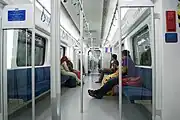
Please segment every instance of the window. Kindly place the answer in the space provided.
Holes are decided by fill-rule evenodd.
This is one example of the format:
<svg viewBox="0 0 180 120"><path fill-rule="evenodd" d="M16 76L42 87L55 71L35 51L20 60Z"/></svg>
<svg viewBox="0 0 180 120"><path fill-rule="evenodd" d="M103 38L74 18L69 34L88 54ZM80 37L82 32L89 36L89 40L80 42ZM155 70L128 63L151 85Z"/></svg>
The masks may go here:
<svg viewBox="0 0 180 120"><path fill-rule="evenodd" d="M61 59L64 55L65 57L65 49L67 49L63 46L60 46L60 53L61 57L60 55Z"/></svg>
<svg viewBox="0 0 180 120"><path fill-rule="evenodd" d="M123 51L124 49L125 51L125 47L123 42L121 46Z"/></svg>
<svg viewBox="0 0 180 120"><path fill-rule="evenodd" d="M133 44L134 58L136 65L149 66L151 66L151 53L150 42L149 31L148 27L146 27L143 29L135 35L134 36L132 40L133 40Z"/></svg>
<svg viewBox="0 0 180 120"><path fill-rule="evenodd" d="M31 66L31 50L32 40L31 42L32 38L32 33L29 31L26 32L26 30L19 30L18 35L18 43L17 56L16 63L17 61L17 66ZM35 37L35 65L38 66L42 65L44 64L45 54L45 49L46 39L36 34Z"/></svg>

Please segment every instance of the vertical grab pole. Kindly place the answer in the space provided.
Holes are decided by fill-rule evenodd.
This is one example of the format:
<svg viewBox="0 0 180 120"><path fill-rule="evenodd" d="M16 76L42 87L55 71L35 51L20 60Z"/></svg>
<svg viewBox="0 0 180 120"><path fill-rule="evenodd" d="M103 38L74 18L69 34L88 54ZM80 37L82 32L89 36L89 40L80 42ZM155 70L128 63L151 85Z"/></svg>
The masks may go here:
<svg viewBox="0 0 180 120"><path fill-rule="evenodd" d="M34 12L33 17L33 21L32 36L32 48L30 49L32 49L31 53L32 61L31 60L32 68L32 120L35 120L35 7L36 9L35 4L36 0L33 0L33 14Z"/></svg>
<svg viewBox="0 0 180 120"><path fill-rule="evenodd" d="M95 58L94 60L95 56L95 52L94 48L95 50L94 45L94 41L92 37L92 39L93 43L92 41L93 45L93 53L92 51L93 55L93 60L94 58L93 63L93 74L95 70Z"/></svg>
<svg viewBox="0 0 180 120"><path fill-rule="evenodd" d="M2 63L3 59L2 54L3 56L2 52L3 54L3 48L2 50L3 46L2 48L3 38L1 37L0 38L2 41L0 45L0 72L1 70L0 75L0 107L1 105L0 110L0 115L1 113L0 118L1 119L3 119L3 114L2 116L3 112L3 98L2 100L3 96L3 81L2 83L3 80L3 76L2 78L3 74L3 71L2 73L3 69L2 68L3 64ZM1 26L2 24L1 25L2 21L1 23L2 18L0 16L0 20L1 24L0 22L0 27L3 27ZM2 30L0 30L0 36L3 36L2 35Z"/></svg>
<svg viewBox="0 0 180 120"><path fill-rule="evenodd" d="M118 2L118 8L119 16L118 14L119 20L118 18L119 22L118 20L119 26L119 57L118 55L119 59L119 114L120 120L122 120L122 83L121 78L122 80L122 76L121 72L122 74L121 66L122 68L121 62L122 64L122 60L121 57L122 59L121 46L121 41L122 37L121 30L121 11L120 0Z"/></svg>
<svg viewBox="0 0 180 120"><path fill-rule="evenodd" d="M61 108L60 103L61 85L59 85L60 83L60 59L60 39L60 11L61 1L59 0L51 0L51 43L50 41L51 47L50 45L51 51L51 106L52 120L61 120Z"/></svg>
<svg viewBox="0 0 180 120"><path fill-rule="evenodd" d="M57 31L56 36L55 42L56 44L55 59L56 63L55 61L56 67L55 65L56 69L55 67L56 71L55 69L56 73L56 83L57 81L56 88L56 92L57 90L56 94L57 98L56 96L57 102L57 120L61 120L61 79L60 72L61 74L60 67L60 44L61 40L60 33L60 16L61 4L61 0L56 0L57 4L56 2L57 6L57 10L56 11L57 17L56 21L57 19L55 26L56 24L56 33Z"/></svg>
<svg viewBox="0 0 180 120"><path fill-rule="evenodd" d="M152 26L151 24L152 28L151 26L152 36L152 54L153 52L152 57L152 66L153 70L152 79L153 84L152 82L153 87L152 91L153 89L152 98L153 98L152 103L152 109L153 107L152 112L152 120L155 120L156 114L156 51L155 36L155 24L154 19L155 21L154 16L154 7L151 7L151 18Z"/></svg>
<svg viewBox="0 0 180 120"><path fill-rule="evenodd" d="M91 71L92 69L91 74L93 71L93 64L94 66L93 62L94 64L93 59L93 39L91 35L91 49L92 47L91 52L92 54L91 59L92 63L91 64Z"/></svg>
<svg viewBox="0 0 180 120"><path fill-rule="evenodd" d="M7 88L7 39L6 35L7 37L7 31L6 33L3 29L2 34L2 68L3 66L2 71L2 79L3 77L2 81L3 80L2 82L3 98L4 96L3 101L3 120L8 120L8 105L7 101L8 103Z"/></svg>
<svg viewBox="0 0 180 120"><path fill-rule="evenodd" d="M81 69L81 113L83 113L83 13L81 8L80 13L80 39L81 53L80 65Z"/></svg>
<svg viewBox="0 0 180 120"><path fill-rule="evenodd" d="M28 62L27 57L28 53L27 50L28 44L27 46L28 40L28 29L26 29L26 59L25 57L26 61L25 66L29 66L27 64Z"/></svg>
<svg viewBox="0 0 180 120"><path fill-rule="evenodd" d="M93 38L92 39L92 71L94 74L94 49Z"/></svg>

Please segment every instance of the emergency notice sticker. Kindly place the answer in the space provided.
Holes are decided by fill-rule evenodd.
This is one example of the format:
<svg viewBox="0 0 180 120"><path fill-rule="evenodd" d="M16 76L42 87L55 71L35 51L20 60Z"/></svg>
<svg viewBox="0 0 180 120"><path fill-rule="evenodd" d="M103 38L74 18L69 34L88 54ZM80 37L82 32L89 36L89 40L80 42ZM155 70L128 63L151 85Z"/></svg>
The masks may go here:
<svg viewBox="0 0 180 120"><path fill-rule="evenodd" d="M166 11L166 26L167 32L176 32L176 11Z"/></svg>

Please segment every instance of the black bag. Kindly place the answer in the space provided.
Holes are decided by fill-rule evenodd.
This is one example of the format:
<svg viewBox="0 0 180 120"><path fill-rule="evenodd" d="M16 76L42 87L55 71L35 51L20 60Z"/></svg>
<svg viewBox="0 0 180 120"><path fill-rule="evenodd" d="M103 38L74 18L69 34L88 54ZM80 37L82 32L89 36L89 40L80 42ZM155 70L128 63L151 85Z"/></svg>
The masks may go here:
<svg viewBox="0 0 180 120"><path fill-rule="evenodd" d="M77 83L76 85L76 79L72 77L69 77L71 78L67 80L65 84L65 86L70 87L68 88L72 88L76 87Z"/></svg>

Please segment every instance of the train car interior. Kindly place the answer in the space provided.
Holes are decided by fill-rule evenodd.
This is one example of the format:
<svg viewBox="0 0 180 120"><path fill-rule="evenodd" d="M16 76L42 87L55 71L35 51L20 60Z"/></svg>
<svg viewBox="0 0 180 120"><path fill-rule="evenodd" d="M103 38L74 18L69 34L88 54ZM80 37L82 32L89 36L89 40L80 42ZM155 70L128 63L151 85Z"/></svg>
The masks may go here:
<svg viewBox="0 0 180 120"><path fill-rule="evenodd" d="M180 97L178 68L180 68L179 59L180 43L178 42L180 30L180 1L178 0L0 0L0 104L0 120L98 120L179 120L180 116L180 109L179 105Z"/></svg>

